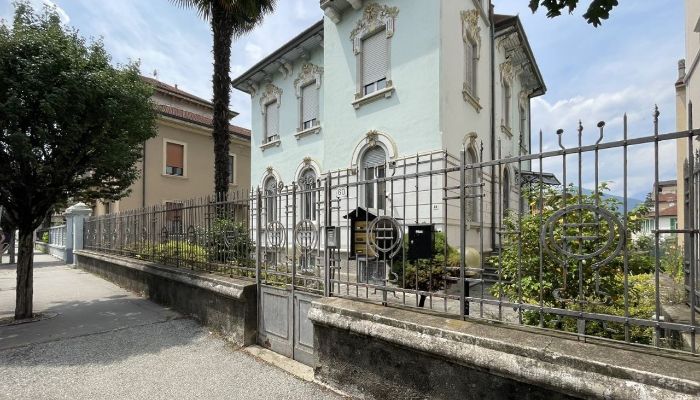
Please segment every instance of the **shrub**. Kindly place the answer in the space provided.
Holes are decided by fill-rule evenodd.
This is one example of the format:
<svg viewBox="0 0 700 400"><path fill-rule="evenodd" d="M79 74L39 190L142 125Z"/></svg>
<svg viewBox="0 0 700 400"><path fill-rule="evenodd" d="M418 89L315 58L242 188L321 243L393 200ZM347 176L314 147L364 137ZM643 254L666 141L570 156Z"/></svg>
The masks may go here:
<svg viewBox="0 0 700 400"><path fill-rule="evenodd" d="M402 288L423 291L436 291L445 289L447 284L446 277L459 275L460 256L459 252L454 248L450 246L446 242L445 234L442 232L435 232L434 237L433 256L431 259L412 261L400 259L393 262L392 267L392 272L397 280L396 284ZM408 251L408 237L404 236L403 246L406 254ZM423 307L426 296L421 294L419 306Z"/></svg>
<svg viewBox="0 0 700 400"><path fill-rule="evenodd" d="M493 257L488 261L497 266L499 261L503 279L491 287L491 293L495 296L503 296L516 303L540 304L540 295L544 307L569 309L624 316L624 260L621 253L599 268L597 277L591 265L614 255L611 248L594 258L578 262L574 260L563 260L547 252L540 257L540 244L541 220L546 221L558 211L580 203L589 206L599 206L619 220L623 219L619 209L619 200L601 195L608 189L602 185L597 196L593 193L579 196L576 190L570 185L565 201L561 193L549 187L545 188L542 203L539 202L539 187L525 193L534 212L520 216L510 215L505 218L504 225L503 246L500 257ZM629 312L631 317L649 319L653 313L654 286L653 281L654 262L651 254L644 249L645 243L628 243ZM532 311L523 311L524 323L532 325L539 324L541 316L546 327L577 332L577 319ZM586 325L586 334L604 337L624 338L624 331L615 325L589 321ZM591 225L588 229L605 238L611 233L608 224L602 224L592 212L574 213L578 221ZM627 221L628 235L641 229L641 222L649 210L643 205L628 213ZM577 253L592 253L601 245L600 240L572 241L569 249ZM555 224L552 229L554 240L563 241L563 236L575 236L581 233L578 227ZM635 342L650 343L654 329L630 328ZM621 240L619 229L615 229L613 233L615 244ZM583 297L579 298L579 282L583 289ZM540 261L542 273L540 278Z"/></svg>

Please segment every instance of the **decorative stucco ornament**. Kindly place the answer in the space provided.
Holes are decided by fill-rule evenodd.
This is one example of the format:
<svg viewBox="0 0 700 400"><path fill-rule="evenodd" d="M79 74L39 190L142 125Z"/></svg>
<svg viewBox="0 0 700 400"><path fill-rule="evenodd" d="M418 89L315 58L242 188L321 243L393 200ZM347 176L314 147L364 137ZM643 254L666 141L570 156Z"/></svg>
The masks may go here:
<svg viewBox="0 0 700 400"><path fill-rule="evenodd" d="M514 69L512 63L508 60L499 65L501 76L501 80L504 82L512 83L514 76Z"/></svg>
<svg viewBox="0 0 700 400"><path fill-rule="evenodd" d="M283 90L271 83L267 83L261 95L260 104L262 113L265 114L265 106L273 101L277 101L277 107L280 107L281 103L282 91Z"/></svg>
<svg viewBox="0 0 700 400"><path fill-rule="evenodd" d="M314 64L309 63L305 63L302 67L300 72L294 83L295 88L297 97L301 97L301 88L310 83L311 82L315 81L316 87L320 89L321 83L321 78L323 74L323 68Z"/></svg>
<svg viewBox="0 0 700 400"><path fill-rule="evenodd" d="M480 17L478 10L471 10L467 11L461 11L462 27L463 41L468 44L470 40L476 43L477 47L477 53L476 57L479 58L480 51L481 45L481 29L478 23Z"/></svg>
<svg viewBox="0 0 700 400"><path fill-rule="evenodd" d="M353 47L356 55L360 53L362 39L368 35L384 27L388 39L392 37L394 33L395 18L399 15L399 7L392 7L375 3L369 3L364 10L363 17L358 21L356 26L352 31L350 37L353 42Z"/></svg>
<svg viewBox="0 0 700 400"><path fill-rule="evenodd" d="M372 131L367 132L366 136L367 142L370 146L375 146L377 143L379 132L375 130L370 130Z"/></svg>

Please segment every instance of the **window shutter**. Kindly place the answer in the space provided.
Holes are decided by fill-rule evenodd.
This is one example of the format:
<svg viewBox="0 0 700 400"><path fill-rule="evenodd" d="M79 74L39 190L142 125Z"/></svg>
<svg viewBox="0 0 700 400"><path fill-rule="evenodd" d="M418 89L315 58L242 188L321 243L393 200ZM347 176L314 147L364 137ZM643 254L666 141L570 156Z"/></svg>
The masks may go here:
<svg viewBox="0 0 700 400"><path fill-rule="evenodd" d="M388 58L387 49L388 51L387 39L385 31L381 31L363 40L362 47L362 78L363 86L386 78L388 67Z"/></svg>
<svg viewBox="0 0 700 400"><path fill-rule="evenodd" d="M273 102L266 106L266 138L279 134L279 122L277 102Z"/></svg>
<svg viewBox="0 0 700 400"><path fill-rule="evenodd" d="M474 74L473 67L474 69L474 49L472 43L468 42L466 46L466 55L465 59L466 67L466 79L467 89L470 94L474 94L474 84L473 80Z"/></svg>
<svg viewBox="0 0 700 400"><path fill-rule="evenodd" d="M379 146L374 146L366 151L363 157L362 167L365 168L373 167L386 164L386 154L384 150Z"/></svg>
<svg viewBox="0 0 700 400"><path fill-rule="evenodd" d="M318 119L319 102L318 95L318 90L315 83L313 83L303 88L302 89L302 123L308 121L315 119Z"/></svg>
<svg viewBox="0 0 700 400"><path fill-rule="evenodd" d="M170 167L184 168L184 146L178 144L172 143L166 143L166 165Z"/></svg>

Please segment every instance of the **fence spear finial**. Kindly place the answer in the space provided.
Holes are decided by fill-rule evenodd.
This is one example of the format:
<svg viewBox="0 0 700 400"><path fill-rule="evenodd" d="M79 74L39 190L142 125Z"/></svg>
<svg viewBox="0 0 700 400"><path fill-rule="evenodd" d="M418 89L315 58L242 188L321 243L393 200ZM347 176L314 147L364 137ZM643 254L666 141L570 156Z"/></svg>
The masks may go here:
<svg viewBox="0 0 700 400"><path fill-rule="evenodd" d="M556 133L558 136L558 140L559 146L561 149L565 149L565 148L562 143L562 138L564 131L563 129L558 129L556 132Z"/></svg>

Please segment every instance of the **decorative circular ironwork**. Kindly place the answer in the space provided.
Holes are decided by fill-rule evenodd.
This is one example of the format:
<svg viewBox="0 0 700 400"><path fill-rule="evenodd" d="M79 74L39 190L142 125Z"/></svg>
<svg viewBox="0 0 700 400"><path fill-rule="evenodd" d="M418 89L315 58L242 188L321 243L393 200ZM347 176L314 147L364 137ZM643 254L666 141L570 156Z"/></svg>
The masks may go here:
<svg viewBox="0 0 700 400"><path fill-rule="evenodd" d="M195 228L192 224L187 228L186 235L187 239L190 244L196 244L197 242L197 233Z"/></svg>
<svg viewBox="0 0 700 400"><path fill-rule="evenodd" d="M161 229L161 237L163 240L167 240L169 236L169 232L166 226Z"/></svg>
<svg viewBox="0 0 700 400"><path fill-rule="evenodd" d="M148 238L148 232L147 228L143 227L142 230L141 235L142 241L146 241Z"/></svg>
<svg viewBox="0 0 700 400"><path fill-rule="evenodd" d="M318 238L318 231L316 225L310 219L306 219L301 221L296 225L295 230L295 239L297 244L304 250L309 250L314 248L317 242Z"/></svg>
<svg viewBox="0 0 700 400"><path fill-rule="evenodd" d="M266 234L268 244L270 247L277 248L283 246L286 241L286 229L282 223L278 221L273 221L267 225Z"/></svg>
<svg viewBox="0 0 700 400"><path fill-rule="evenodd" d="M403 236L403 232L400 225L396 219L388 216L382 216L373 220L368 227L369 237L369 243L377 253L382 253L387 257L392 257L397 254L401 247Z"/></svg>
<svg viewBox="0 0 700 400"><path fill-rule="evenodd" d="M561 260L587 261L605 255L604 259L594 262L590 267L596 270L605 265L620 254L624 241L625 234L622 225L614 214L603 208L588 204L580 204L567 207L558 211L548 218L542 228L540 240L543 247L550 255ZM595 250L587 252L581 249L581 243L592 242ZM555 228L563 225L564 231L558 239L555 234ZM583 222L585 214L592 214L592 222ZM567 230L577 230L574 234L569 235ZM616 232L619 236L616 244Z"/></svg>

